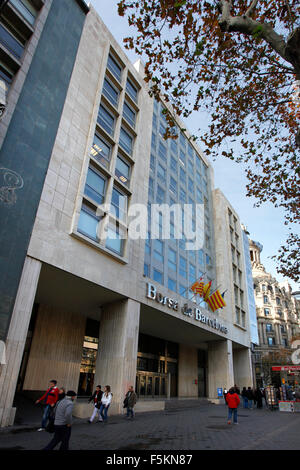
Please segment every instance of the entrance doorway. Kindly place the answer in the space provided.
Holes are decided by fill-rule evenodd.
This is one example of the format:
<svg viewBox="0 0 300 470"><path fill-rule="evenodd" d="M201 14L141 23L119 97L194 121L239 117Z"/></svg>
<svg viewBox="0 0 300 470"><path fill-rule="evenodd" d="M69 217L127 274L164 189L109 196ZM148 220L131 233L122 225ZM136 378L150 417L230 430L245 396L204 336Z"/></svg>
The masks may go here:
<svg viewBox="0 0 300 470"><path fill-rule="evenodd" d="M206 352L202 350L198 350L198 397L207 397L206 393L207 387L206 388L207 367L207 356Z"/></svg>
<svg viewBox="0 0 300 470"><path fill-rule="evenodd" d="M140 334L139 339L137 363L136 392L139 397L149 398L158 397L173 397L177 396L178 364L178 344L144 334Z"/></svg>
<svg viewBox="0 0 300 470"><path fill-rule="evenodd" d="M78 396L91 396L93 392L94 386L94 378L96 365L96 361L99 343L99 330L100 324L98 321L87 318L86 322L86 326L80 370L80 374L78 388Z"/></svg>

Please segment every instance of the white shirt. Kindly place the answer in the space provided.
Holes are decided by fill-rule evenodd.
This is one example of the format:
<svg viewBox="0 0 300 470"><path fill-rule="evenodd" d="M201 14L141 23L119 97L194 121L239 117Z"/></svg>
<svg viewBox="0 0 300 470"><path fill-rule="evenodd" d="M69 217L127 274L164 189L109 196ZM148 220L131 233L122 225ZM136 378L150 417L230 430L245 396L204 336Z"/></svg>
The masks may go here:
<svg viewBox="0 0 300 470"><path fill-rule="evenodd" d="M101 403L107 406L108 405L111 403L112 397L112 393L111 395L110 391L106 397L105 391L102 396Z"/></svg>

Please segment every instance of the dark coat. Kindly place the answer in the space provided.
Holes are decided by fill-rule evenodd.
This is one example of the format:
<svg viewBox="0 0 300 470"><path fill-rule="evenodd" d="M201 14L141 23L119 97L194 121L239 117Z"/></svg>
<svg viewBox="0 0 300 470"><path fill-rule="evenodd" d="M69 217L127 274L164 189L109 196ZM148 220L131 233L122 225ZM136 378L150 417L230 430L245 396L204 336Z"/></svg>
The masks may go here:
<svg viewBox="0 0 300 470"><path fill-rule="evenodd" d="M133 408L136 403L137 399L136 393L134 391L132 392L128 391L125 397L124 402L124 407L126 407Z"/></svg>
<svg viewBox="0 0 300 470"><path fill-rule="evenodd" d="M100 390L99 392L95 391L91 397L89 398L88 402L91 403L89 402L93 401L95 406L99 409L101 405L101 401L103 393L104 392Z"/></svg>

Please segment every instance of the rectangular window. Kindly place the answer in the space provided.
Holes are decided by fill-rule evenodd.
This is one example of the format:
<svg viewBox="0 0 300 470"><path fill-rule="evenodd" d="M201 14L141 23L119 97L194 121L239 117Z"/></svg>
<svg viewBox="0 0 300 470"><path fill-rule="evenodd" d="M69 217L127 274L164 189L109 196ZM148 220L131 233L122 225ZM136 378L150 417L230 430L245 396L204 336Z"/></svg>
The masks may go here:
<svg viewBox="0 0 300 470"><path fill-rule="evenodd" d="M164 251L164 243L160 240L156 239L155 241L154 239L154 257L159 261L162 263L164 262L163 249Z"/></svg>
<svg viewBox="0 0 300 470"><path fill-rule="evenodd" d="M31 4L28 0L10 0L10 2L22 15L31 25L34 25L35 20L37 15L37 11L36 10Z"/></svg>
<svg viewBox="0 0 300 470"><path fill-rule="evenodd" d="M114 134L115 120L114 116L109 112L107 110L103 105L100 105L98 115L97 121L106 132L111 136Z"/></svg>
<svg viewBox="0 0 300 470"><path fill-rule="evenodd" d="M121 234L120 228L118 227L109 226L107 230L106 247L107 248L112 251L120 255L121 256L123 256L124 242L124 240Z"/></svg>
<svg viewBox="0 0 300 470"><path fill-rule="evenodd" d="M184 286L180 284L179 287L179 294L183 297L187 298L188 289Z"/></svg>
<svg viewBox="0 0 300 470"><path fill-rule="evenodd" d="M121 148L126 151L129 155L131 155L133 150L133 137L126 131L121 127L120 134L120 138L119 143Z"/></svg>
<svg viewBox="0 0 300 470"><path fill-rule="evenodd" d="M96 215L95 211L85 204L83 204L81 210L77 229L79 230L77 231L96 241L99 241L97 235L97 229L99 221L99 219Z"/></svg>
<svg viewBox="0 0 300 470"><path fill-rule="evenodd" d="M173 249L169 248L168 257L168 268L176 272L177 264L177 255L175 251Z"/></svg>
<svg viewBox="0 0 300 470"><path fill-rule="evenodd" d="M263 300L265 304L269 303L268 296L264 295L263 298Z"/></svg>
<svg viewBox="0 0 300 470"><path fill-rule="evenodd" d="M264 314L265 316L269 316L270 314L270 309L265 308L264 310Z"/></svg>
<svg viewBox="0 0 300 470"><path fill-rule="evenodd" d="M120 83L121 81L122 69L121 67L113 57L110 53L108 57L107 67L113 75L117 78Z"/></svg>
<svg viewBox="0 0 300 470"><path fill-rule="evenodd" d="M181 149L180 152L179 160L182 165L185 166L186 162L186 158L185 154Z"/></svg>
<svg viewBox="0 0 300 470"><path fill-rule="evenodd" d="M157 170L157 174L158 178L162 179L164 182L166 178L166 169L159 163L158 162Z"/></svg>
<svg viewBox="0 0 300 470"><path fill-rule="evenodd" d="M194 265L190 263L189 266L189 278L190 282L195 282L196 280L196 269Z"/></svg>
<svg viewBox="0 0 300 470"><path fill-rule="evenodd" d="M25 43L24 39L23 41L22 39L22 44L17 37L19 36L17 32L9 25L7 23L7 30L1 23L0 26L0 43L4 45L4 47L18 59L20 59L21 58L24 51ZM4 19L1 20L4 22ZM12 31L9 30L12 29Z"/></svg>
<svg viewBox="0 0 300 470"><path fill-rule="evenodd" d="M163 276L162 272L159 271L155 269L153 269L153 279L157 282L161 284L163 284Z"/></svg>
<svg viewBox="0 0 300 470"><path fill-rule="evenodd" d="M105 178L100 175L97 171L90 167L89 167L85 186L84 190L84 194L92 199L99 204L99 205L103 203L105 194L105 182L106 182Z"/></svg>
<svg viewBox="0 0 300 470"><path fill-rule="evenodd" d="M179 273L182 277L187 278L187 263L186 259L181 256L179 258Z"/></svg>
<svg viewBox="0 0 300 470"><path fill-rule="evenodd" d="M171 170L175 172L176 174L177 172L177 163L176 159L172 156L171 155L170 164Z"/></svg>
<svg viewBox="0 0 300 470"><path fill-rule="evenodd" d="M149 265L145 263L144 264L144 276L149 277Z"/></svg>
<svg viewBox="0 0 300 470"><path fill-rule="evenodd" d="M171 146L171 151L173 151L177 156L177 151L178 149L177 144L177 140L173 139L171 141L170 148Z"/></svg>
<svg viewBox="0 0 300 470"><path fill-rule="evenodd" d="M111 154L111 145L106 142L103 138L96 134L94 136L93 144L90 151L90 155L106 168L108 168L110 162Z"/></svg>
<svg viewBox="0 0 300 470"><path fill-rule="evenodd" d="M119 94L118 90L113 87L109 81L105 77L104 81L102 93L116 108L118 107L119 95Z"/></svg>
<svg viewBox="0 0 300 470"><path fill-rule="evenodd" d="M124 101L123 114L124 117L130 125L134 128L135 127L136 119L136 114L129 105L125 102Z"/></svg>
<svg viewBox="0 0 300 470"><path fill-rule="evenodd" d="M160 204L164 202L165 198L165 191L159 186L157 186L157 189L156 202Z"/></svg>
<svg viewBox="0 0 300 470"><path fill-rule="evenodd" d="M122 221L126 221L127 209L127 196L122 193L122 192L115 188L113 188L112 195L111 204L113 207L112 212L116 217Z"/></svg>
<svg viewBox="0 0 300 470"><path fill-rule="evenodd" d="M271 346L275 345L275 339L273 337L269 337L267 338L268 342L268 345Z"/></svg>
<svg viewBox="0 0 300 470"><path fill-rule="evenodd" d="M170 188L171 192L175 195L177 194L177 184L176 180L172 177L170 177Z"/></svg>
<svg viewBox="0 0 300 470"><path fill-rule="evenodd" d="M180 202L182 202L184 204L186 201L186 193L185 191L181 186L180 191Z"/></svg>
<svg viewBox="0 0 300 470"><path fill-rule="evenodd" d="M124 158L123 158L118 155L117 158L116 163L115 174L120 181L125 185L129 186L130 176L130 172L131 168L129 163L126 162Z"/></svg>
<svg viewBox="0 0 300 470"><path fill-rule="evenodd" d="M126 90L127 94L131 97L133 101L137 102L138 95L138 91L135 85L128 79L126 83Z"/></svg>
<svg viewBox="0 0 300 470"><path fill-rule="evenodd" d="M266 324L266 332L272 332L272 324Z"/></svg>
<svg viewBox="0 0 300 470"><path fill-rule="evenodd" d="M176 281L170 278L168 278L168 287L171 291L176 292Z"/></svg>
<svg viewBox="0 0 300 470"><path fill-rule="evenodd" d="M158 153L160 158L166 162L167 160L167 150L166 146L161 143L163 142L160 142L159 145Z"/></svg>

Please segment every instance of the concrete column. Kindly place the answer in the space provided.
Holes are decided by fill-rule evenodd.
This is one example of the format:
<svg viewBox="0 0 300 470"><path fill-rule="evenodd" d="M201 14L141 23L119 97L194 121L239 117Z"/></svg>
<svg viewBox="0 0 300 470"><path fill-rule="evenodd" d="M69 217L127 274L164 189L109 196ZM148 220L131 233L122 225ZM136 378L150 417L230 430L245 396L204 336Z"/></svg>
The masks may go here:
<svg viewBox="0 0 300 470"><path fill-rule="evenodd" d="M229 340L223 340L225 341L209 342L208 345L208 398L213 399L217 399L217 389L226 387L228 389L234 385L233 361L232 354L232 342Z"/></svg>
<svg viewBox="0 0 300 470"><path fill-rule="evenodd" d="M198 378L198 353L196 348L193 348L183 344L179 344L179 349L178 374L178 397L198 397L198 385L194 383Z"/></svg>
<svg viewBox="0 0 300 470"><path fill-rule="evenodd" d="M95 378L94 384L100 384L103 390L105 385L110 385L113 396L113 401L109 411L110 414L119 414L123 409L123 400L129 386L132 385L135 389L137 360L140 311L140 304L130 299L127 299L104 306L101 317L99 347L97 358Z"/></svg>
<svg viewBox="0 0 300 470"><path fill-rule="evenodd" d="M6 364L0 365L0 426L5 427L13 424L16 410L17 409L12 407L15 392L25 344L29 323L31 316L34 301L42 263L34 259L26 256L23 269L16 298L13 312L5 345Z"/></svg>
<svg viewBox="0 0 300 470"><path fill-rule="evenodd" d="M241 389L245 386L246 387L253 387L252 361L251 360L251 352L249 348L244 348L242 349L234 350L233 358L234 372L234 378L235 382Z"/></svg>
<svg viewBox="0 0 300 470"><path fill-rule="evenodd" d="M49 305L40 305L38 313L27 366L23 389L28 390L43 391L51 379L57 380L57 385L66 389L71 389L77 391L79 380L86 321L86 317L77 313L62 310L61 308Z"/></svg>

